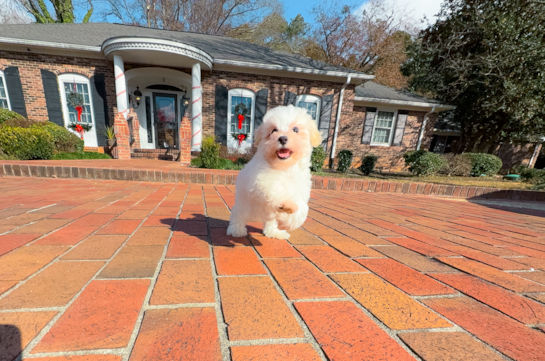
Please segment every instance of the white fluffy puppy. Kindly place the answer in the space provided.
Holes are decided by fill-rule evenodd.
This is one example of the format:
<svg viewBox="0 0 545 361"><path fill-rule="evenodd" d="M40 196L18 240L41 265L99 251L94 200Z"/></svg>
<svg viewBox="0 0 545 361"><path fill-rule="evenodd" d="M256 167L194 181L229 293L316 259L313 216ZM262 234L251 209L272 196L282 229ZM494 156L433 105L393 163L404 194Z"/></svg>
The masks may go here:
<svg viewBox="0 0 545 361"><path fill-rule="evenodd" d="M288 239L289 235L285 230L293 230L301 226L307 218L311 186L310 159L313 148L321 144L321 135L315 122L304 109L289 105L271 109L264 117L263 124L256 130L254 143L258 151L239 174L236 183L236 191L235 204L232 210L227 235L238 237L247 236L246 223L255 221L263 222L263 234L269 238Z"/></svg>

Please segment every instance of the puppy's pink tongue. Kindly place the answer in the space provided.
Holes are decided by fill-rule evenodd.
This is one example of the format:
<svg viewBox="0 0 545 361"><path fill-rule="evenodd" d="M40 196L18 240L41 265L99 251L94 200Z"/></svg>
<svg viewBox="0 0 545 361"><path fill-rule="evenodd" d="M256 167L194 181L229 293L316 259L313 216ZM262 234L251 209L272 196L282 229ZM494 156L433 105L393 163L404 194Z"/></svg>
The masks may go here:
<svg viewBox="0 0 545 361"><path fill-rule="evenodd" d="M279 157L284 159L289 157L291 152L289 151L291 150L287 149L284 148L282 149L277 150L277 154Z"/></svg>

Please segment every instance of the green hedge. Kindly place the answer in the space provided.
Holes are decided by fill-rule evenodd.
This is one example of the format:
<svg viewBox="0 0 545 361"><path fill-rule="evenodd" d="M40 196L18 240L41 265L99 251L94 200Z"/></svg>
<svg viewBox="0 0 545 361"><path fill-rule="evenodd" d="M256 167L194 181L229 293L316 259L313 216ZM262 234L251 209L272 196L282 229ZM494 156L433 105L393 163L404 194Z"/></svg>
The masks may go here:
<svg viewBox="0 0 545 361"><path fill-rule="evenodd" d="M51 159L55 149L53 138L49 132L39 127L24 128L8 127L7 126L0 129L0 149L6 155L15 157L20 160L43 159Z"/></svg>
<svg viewBox="0 0 545 361"><path fill-rule="evenodd" d="M423 150L416 151L412 151L406 152L403 156L405 161L405 165L409 167L409 171L418 176L424 175L425 176L434 174L441 170L444 165L444 159L440 155L430 152Z"/></svg>
<svg viewBox="0 0 545 361"><path fill-rule="evenodd" d="M313 149L311 157L311 165L310 167L312 172L321 172L323 168L325 160L327 155L326 152L322 146L318 146Z"/></svg>
<svg viewBox="0 0 545 361"><path fill-rule="evenodd" d="M369 175L373 170L378 160L377 156L373 154L369 154L362 157L362 162L359 168L361 168L360 169L364 175Z"/></svg>
<svg viewBox="0 0 545 361"><path fill-rule="evenodd" d="M39 127L50 133L52 135L55 146L55 152L83 152L84 146L84 141L75 134L71 132L65 128L51 122L40 122L33 125L33 127Z"/></svg>
<svg viewBox="0 0 545 361"><path fill-rule="evenodd" d="M338 155L338 159L337 172L343 173L347 173L350 168L352 161L353 153L349 150L341 150Z"/></svg>
<svg viewBox="0 0 545 361"><path fill-rule="evenodd" d="M0 108L0 124L1 124L8 120L15 119L21 119L19 118L25 119L21 115L15 112L4 108Z"/></svg>
<svg viewBox="0 0 545 361"><path fill-rule="evenodd" d="M475 176L479 176L483 175L490 176L497 174L501 169L503 164L500 158L491 154L481 153L466 153L472 163L471 175Z"/></svg>

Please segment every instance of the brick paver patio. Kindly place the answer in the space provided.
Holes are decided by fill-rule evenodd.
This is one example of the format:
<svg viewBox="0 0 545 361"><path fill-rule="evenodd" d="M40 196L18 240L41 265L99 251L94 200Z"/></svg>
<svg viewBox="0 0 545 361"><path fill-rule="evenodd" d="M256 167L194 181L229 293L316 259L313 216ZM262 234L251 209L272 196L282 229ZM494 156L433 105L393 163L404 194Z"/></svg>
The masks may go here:
<svg viewBox="0 0 545 361"><path fill-rule="evenodd" d="M181 360L290 361L325 360L545 360L545 211L496 207L418 195L314 190L309 218L302 229L293 232L289 242L262 237L259 224L252 224L248 238L232 238L225 235L229 211L234 202L234 186L94 180L3 177L0 183L0 360L14 360L21 351L23 359L58 361Z"/></svg>

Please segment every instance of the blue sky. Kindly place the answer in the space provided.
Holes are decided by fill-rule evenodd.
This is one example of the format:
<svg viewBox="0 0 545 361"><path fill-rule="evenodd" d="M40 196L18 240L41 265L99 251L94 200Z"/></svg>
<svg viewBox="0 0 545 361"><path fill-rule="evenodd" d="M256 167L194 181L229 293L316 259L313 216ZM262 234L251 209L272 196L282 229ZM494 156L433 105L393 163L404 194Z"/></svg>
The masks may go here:
<svg viewBox="0 0 545 361"><path fill-rule="evenodd" d="M307 22L312 22L313 18L311 12L312 8L322 3L322 0L280 0L284 4L285 16L288 21L293 18L299 14L301 14ZM345 0L344 3L348 5L353 5L357 7L365 2L360 0Z"/></svg>

